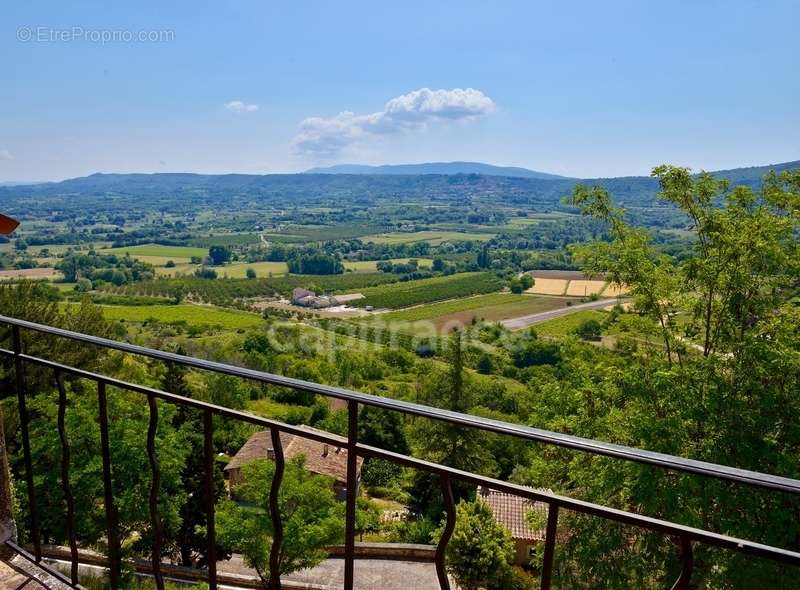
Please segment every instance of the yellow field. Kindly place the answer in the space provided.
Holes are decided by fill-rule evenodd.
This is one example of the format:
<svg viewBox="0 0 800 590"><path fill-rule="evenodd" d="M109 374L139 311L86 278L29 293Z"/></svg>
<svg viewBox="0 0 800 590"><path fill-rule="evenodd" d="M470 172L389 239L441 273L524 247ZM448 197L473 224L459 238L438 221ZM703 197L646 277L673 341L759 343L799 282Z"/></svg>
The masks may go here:
<svg viewBox="0 0 800 590"><path fill-rule="evenodd" d="M536 278L534 286L526 291L529 293L547 295L563 295L567 289L569 281L563 279L545 278Z"/></svg>
<svg viewBox="0 0 800 590"><path fill-rule="evenodd" d="M588 297L595 293L607 297L617 297L627 294L627 289L618 287L601 280L575 279L547 278L536 278L534 286L525 292L543 295L565 295L573 297Z"/></svg>
<svg viewBox="0 0 800 590"><path fill-rule="evenodd" d="M24 279L55 279L61 277L61 273L53 268L40 267L42 268L38 268L0 271L0 280Z"/></svg>
<svg viewBox="0 0 800 590"><path fill-rule="evenodd" d="M620 286L609 283L606 288L601 294L605 297L618 297L627 294L628 290L626 286Z"/></svg>
<svg viewBox="0 0 800 590"><path fill-rule="evenodd" d="M606 281L590 280L571 280L567 288L566 294L570 296L584 297L589 296L595 293L600 293L606 285Z"/></svg>

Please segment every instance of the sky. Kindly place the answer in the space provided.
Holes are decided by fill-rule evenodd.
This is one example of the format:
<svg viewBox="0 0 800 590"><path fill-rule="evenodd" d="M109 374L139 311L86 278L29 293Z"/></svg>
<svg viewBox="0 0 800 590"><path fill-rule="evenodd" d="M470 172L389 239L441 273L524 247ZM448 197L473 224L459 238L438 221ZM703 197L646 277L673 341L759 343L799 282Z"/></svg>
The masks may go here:
<svg viewBox="0 0 800 590"><path fill-rule="evenodd" d="M236 1L32 1L0 4L0 181L56 180L99 172L278 173L340 163L381 164L466 160L525 167L568 176L593 177L648 174L652 167L665 162L709 170L800 160L800 1L681 1L458 2Z"/></svg>

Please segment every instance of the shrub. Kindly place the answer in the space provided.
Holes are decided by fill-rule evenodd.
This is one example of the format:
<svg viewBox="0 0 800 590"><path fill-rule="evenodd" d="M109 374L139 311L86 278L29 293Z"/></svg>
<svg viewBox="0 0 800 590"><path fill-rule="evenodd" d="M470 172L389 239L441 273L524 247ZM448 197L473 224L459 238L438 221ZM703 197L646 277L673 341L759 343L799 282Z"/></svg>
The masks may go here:
<svg viewBox="0 0 800 590"><path fill-rule="evenodd" d="M591 319L587 319L580 323L575 330L575 334L579 336L582 339L588 341L600 341L602 334L602 326L597 320Z"/></svg>

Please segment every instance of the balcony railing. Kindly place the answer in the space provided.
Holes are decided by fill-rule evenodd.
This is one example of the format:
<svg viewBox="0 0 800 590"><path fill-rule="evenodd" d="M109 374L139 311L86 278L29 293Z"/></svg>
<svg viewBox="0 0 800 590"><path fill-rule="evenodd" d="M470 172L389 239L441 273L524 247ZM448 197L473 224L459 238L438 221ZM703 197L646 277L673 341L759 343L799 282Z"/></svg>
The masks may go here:
<svg viewBox="0 0 800 590"><path fill-rule="evenodd" d="M285 465L280 435L281 431L347 449L347 490L357 490L357 457L382 459L439 476L447 521L435 553L436 572L441 589L450 589L445 567L445 551L455 525L455 509L451 484L455 481L467 482L547 504L548 514L540 579L541 589L550 589L560 510L589 515L658 533L675 540L680 552L681 572L672 589L688 589L693 571L693 545L703 544L795 566L800 565L800 553L650 517L568 497L529 488L365 445L358 441L358 407L369 406L540 443L657 467L665 470L692 474L775 491L800 494L800 480L792 479L592 440L347 390L235 366L194 358L2 316L0 325L11 326L13 350L0 348L0 355L13 358L30 516L32 554L10 539L5 545L22 556L38 564L70 586L79 589L78 574L79 559L74 519L74 504L70 483L70 450L64 420L67 398L63 379L67 375L97 383L108 550L107 561L111 588L117 589L120 583L121 559L112 484L106 387L117 387L146 397L149 407L147 447L152 478L148 505L154 537L151 572L159 589L164 587L160 552L163 539L157 504L161 474L154 441L159 418L156 400L197 409L204 415L204 453L208 556L207 579L210 589L217 588L215 531L214 527L212 417L216 415L270 429L275 455L275 474L270 488L269 505L274 531L270 562L272 587L281 589L277 560L282 534L278 496ZM252 381L284 387L346 401L348 414L348 437L306 429L88 371L25 353L24 331L30 331ZM42 563L42 551L33 479L34 465L30 446L24 372L28 363L52 370L58 390L58 429L61 446L61 481L65 502L71 564L70 576L62 575ZM352 590L354 580L356 493L346 494L344 589Z"/></svg>

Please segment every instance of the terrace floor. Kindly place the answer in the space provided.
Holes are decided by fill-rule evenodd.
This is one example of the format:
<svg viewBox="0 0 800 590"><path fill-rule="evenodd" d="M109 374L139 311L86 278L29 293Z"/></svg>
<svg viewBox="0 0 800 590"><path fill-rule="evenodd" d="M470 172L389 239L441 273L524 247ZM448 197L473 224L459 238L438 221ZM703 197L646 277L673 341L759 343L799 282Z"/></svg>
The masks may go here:
<svg viewBox="0 0 800 590"><path fill-rule="evenodd" d="M67 590L66 586L54 579L34 565L18 556L0 560L0 590Z"/></svg>
<svg viewBox="0 0 800 590"><path fill-rule="evenodd" d="M354 571L354 588L360 590L376 589L385 590L438 590L439 588L434 564L429 562L400 560L374 559L356 559ZM283 576L284 581L310 585L315 588L335 590L342 588L344 576L344 559L332 558L324 561L317 567ZM253 575L254 571L246 567L240 557L234 556L231 560L218 563L218 571L237 575Z"/></svg>

